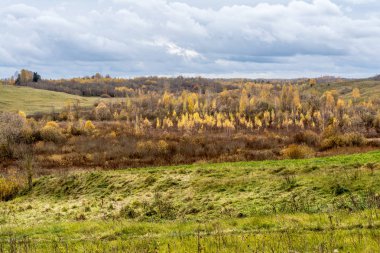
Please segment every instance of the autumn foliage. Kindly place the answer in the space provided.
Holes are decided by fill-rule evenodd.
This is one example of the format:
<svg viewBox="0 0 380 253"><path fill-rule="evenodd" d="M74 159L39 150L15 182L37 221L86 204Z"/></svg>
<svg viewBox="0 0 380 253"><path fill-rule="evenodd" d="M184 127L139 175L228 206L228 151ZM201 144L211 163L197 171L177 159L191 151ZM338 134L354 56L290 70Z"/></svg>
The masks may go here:
<svg viewBox="0 0 380 253"><path fill-rule="evenodd" d="M380 100L375 97L363 97L359 88L349 89L343 95L335 89L320 89L317 80L300 80L293 83L281 81L272 82L241 80L225 80L194 78L157 78L115 79L98 75L90 78L46 81L31 84L40 88L59 89L69 87L67 91L71 93L72 89L95 92L88 95L99 95L99 101L92 107L82 107L79 102L67 104L66 108L59 112L26 117L21 111L18 115L6 115L7 120L14 119L16 127L10 129L5 124L0 132L9 131L16 134L16 139L8 143L1 143L1 149L10 151L17 159L18 145L29 145L34 148L39 170L46 170L68 168L116 168L190 163L207 161L211 162L276 159L285 158L303 158L320 155L329 150L348 150L354 147L370 147L380 135ZM2 166L9 162L12 156L2 156Z"/></svg>

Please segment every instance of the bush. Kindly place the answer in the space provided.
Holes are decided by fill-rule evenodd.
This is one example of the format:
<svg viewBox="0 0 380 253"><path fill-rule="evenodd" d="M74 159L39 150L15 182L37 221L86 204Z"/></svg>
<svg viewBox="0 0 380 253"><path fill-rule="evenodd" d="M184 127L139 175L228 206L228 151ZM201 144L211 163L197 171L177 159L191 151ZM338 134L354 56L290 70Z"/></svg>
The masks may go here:
<svg viewBox="0 0 380 253"><path fill-rule="evenodd" d="M109 120L113 117L112 116L110 109L108 107L104 102L100 102L96 108L95 109L95 114L97 119L100 120Z"/></svg>
<svg viewBox="0 0 380 253"><path fill-rule="evenodd" d="M282 153L285 158L296 159L308 158L313 157L315 152L314 151L313 149L305 145L299 145L293 144L282 150Z"/></svg>
<svg viewBox="0 0 380 253"><path fill-rule="evenodd" d="M139 216L138 212L135 211L131 206L127 205L122 208L121 209L119 213L119 216L123 218L127 218L132 219L137 218Z"/></svg>
<svg viewBox="0 0 380 253"><path fill-rule="evenodd" d="M156 148L153 142L149 140L150 141L141 141L137 142L136 147L136 151L141 155L146 155L153 154Z"/></svg>
<svg viewBox="0 0 380 253"><path fill-rule="evenodd" d="M356 133L349 133L344 135L346 145L349 146L362 146L366 143L366 139L365 138L362 134Z"/></svg>
<svg viewBox="0 0 380 253"><path fill-rule="evenodd" d="M310 146L318 146L320 141L320 138L318 134L310 130L306 130L306 131L298 133L294 136L294 138L295 142L301 144L303 143Z"/></svg>
<svg viewBox="0 0 380 253"><path fill-rule="evenodd" d="M0 158L9 157L10 159L13 155L13 151L12 146L17 143L23 142L25 123L25 118L24 118L17 114L8 113L0 113Z"/></svg>
<svg viewBox="0 0 380 253"><path fill-rule="evenodd" d="M69 123L67 127L67 129L66 133L71 134L73 136L79 136L83 134L84 134L84 130L82 128L79 124L75 124Z"/></svg>
<svg viewBox="0 0 380 253"><path fill-rule="evenodd" d="M20 185L13 180L6 179L4 178L0 178L0 201L7 201L12 199L19 191L21 187Z"/></svg>
<svg viewBox="0 0 380 253"><path fill-rule="evenodd" d="M160 153L167 153L169 148L169 146L167 142L163 140L160 140L157 145L157 148Z"/></svg>
<svg viewBox="0 0 380 253"><path fill-rule="evenodd" d="M96 128L94 124L89 120L88 119L85 123L84 127L84 131L88 134L92 134L95 130Z"/></svg>
<svg viewBox="0 0 380 253"><path fill-rule="evenodd" d="M58 143L63 142L65 137L64 136L61 130L56 122L49 122L40 130L41 136L41 138L45 141L49 142Z"/></svg>
<svg viewBox="0 0 380 253"><path fill-rule="evenodd" d="M357 146L361 146L365 144L366 142L364 136L358 133L349 133L341 135L336 134L322 140L321 145L321 150L325 150L338 147Z"/></svg>

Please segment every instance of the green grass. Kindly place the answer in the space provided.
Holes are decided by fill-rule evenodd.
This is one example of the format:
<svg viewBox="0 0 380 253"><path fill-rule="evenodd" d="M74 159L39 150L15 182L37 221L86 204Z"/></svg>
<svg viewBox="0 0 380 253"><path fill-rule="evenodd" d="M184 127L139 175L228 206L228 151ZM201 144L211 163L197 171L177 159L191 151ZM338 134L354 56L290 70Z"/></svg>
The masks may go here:
<svg viewBox="0 0 380 253"><path fill-rule="evenodd" d="M288 252L292 251L303 252L376 252L380 250L380 150L369 153L300 160L292 160L211 164L199 164L183 166L103 171L81 172L42 177L36 180L32 191L24 194L9 202L0 203L0 248L23 247L27 244L39 252L50 252L54 249L72 252Z"/></svg>
<svg viewBox="0 0 380 253"><path fill-rule="evenodd" d="M82 106L91 106L100 98L90 97L84 97L66 94L67 93L49 91L45 90L36 89L25 87L12 86L4 85L0 85L0 111L7 111L16 112L20 110L26 112L24 113L31 114L41 112L47 112L58 111L68 104L78 100Z"/></svg>

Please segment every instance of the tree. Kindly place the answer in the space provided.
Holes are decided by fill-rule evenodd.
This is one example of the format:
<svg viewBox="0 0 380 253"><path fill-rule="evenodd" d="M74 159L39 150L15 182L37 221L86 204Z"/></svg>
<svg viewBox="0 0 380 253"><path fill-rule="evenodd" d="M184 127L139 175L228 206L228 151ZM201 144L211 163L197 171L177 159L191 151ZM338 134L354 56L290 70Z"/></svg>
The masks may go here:
<svg viewBox="0 0 380 253"><path fill-rule="evenodd" d="M32 81L35 82L39 82L41 80L41 76L36 72L34 72L33 75Z"/></svg>
<svg viewBox="0 0 380 253"><path fill-rule="evenodd" d="M33 72L30 71L25 69L22 69L16 81L16 84L21 85L21 84L25 84L25 83L33 81Z"/></svg>
<svg viewBox="0 0 380 253"><path fill-rule="evenodd" d="M356 100L361 97L360 90L358 88L354 88L352 92L352 97Z"/></svg>
<svg viewBox="0 0 380 253"><path fill-rule="evenodd" d="M254 119L254 122L256 126L260 129L262 126L262 122L258 116L256 115Z"/></svg>
<svg viewBox="0 0 380 253"><path fill-rule="evenodd" d="M293 93L293 97L292 101L294 108L294 110L297 110L301 108L301 102L299 93L298 89L295 89Z"/></svg>
<svg viewBox="0 0 380 253"><path fill-rule="evenodd" d="M266 124L264 125L268 127L270 124L271 116L270 118L270 113L269 111L265 111L263 115L263 123Z"/></svg>
<svg viewBox="0 0 380 253"><path fill-rule="evenodd" d="M241 95L239 103L239 113L241 114L245 114L246 112L246 110L249 104L249 100L248 95L246 89L243 89L241 93Z"/></svg>
<svg viewBox="0 0 380 253"><path fill-rule="evenodd" d="M334 108L335 104L335 100L333 95L331 91L327 91L324 93L325 101L325 105L327 109L328 110L332 110Z"/></svg>
<svg viewBox="0 0 380 253"><path fill-rule="evenodd" d="M312 87L316 85L317 83L316 79L309 79L309 83L310 87Z"/></svg>
<svg viewBox="0 0 380 253"><path fill-rule="evenodd" d="M27 179L28 185L28 190L31 190L33 186L33 174L34 160L33 153L31 152L27 152L24 156L23 165L24 169L26 172Z"/></svg>

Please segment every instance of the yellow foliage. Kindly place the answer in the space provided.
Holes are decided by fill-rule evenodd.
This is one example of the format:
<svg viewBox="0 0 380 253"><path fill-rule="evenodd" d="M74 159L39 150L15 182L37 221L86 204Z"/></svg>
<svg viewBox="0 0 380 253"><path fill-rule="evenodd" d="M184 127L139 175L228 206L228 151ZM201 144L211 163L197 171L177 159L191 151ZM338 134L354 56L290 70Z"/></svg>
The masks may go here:
<svg viewBox="0 0 380 253"><path fill-rule="evenodd" d="M337 104L337 108L339 109L343 109L345 106L345 101L342 99L338 99Z"/></svg>
<svg viewBox="0 0 380 253"><path fill-rule="evenodd" d="M282 152L285 158L294 159L296 159L309 158L314 156L315 152L313 149L305 145L297 145L293 144L288 147L282 150Z"/></svg>
<svg viewBox="0 0 380 253"><path fill-rule="evenodd" d="M263 120L265 125L268 126L270 125L270 113L269 111L265 111L263 116Z"/></svg>
<svg viewBox="0 0 380 253"><path fill-rule="evenodd" d="M169 147L168 143L164 140L160 140L157 145L158 150L161 152L165 153L167 152Z"/></svg>
<svg viewBox="0 0 380 253"><path fill-rule="evenodd" d="M149 128L153 125L152 124L146 117L142 122L144 128Z"/></svg>
<svg viewBox="0 0 380 253"><path fill-rule="evenodd" d="M84 129L85 131L90 133L94 131L96 128L94 124L91 122L93 121L87 120L84 125Z"/></svg>
<svg viewBox="0 0 380 253"><path fill-rule="evenodd" d="M46 123L45 127L48 127L59 128L58 122L57 124L55 121L50 121Z"/></svg>
<svg viewBox="0 0 380 253"><path fill-rule="evenodd" d="M171 119L166 117L165 117L163 121L163 127L166 128L170 128L174 126L174 125Z"/></svg>
<svg viewBox="0 0 380 253"><path fill-rule="evenodd" d="M7 179L3 178L0 178L0 201L5 201L9 200L20 190L21 186L19 183L14 180Z"/></svg>
<svg viewBox="0 0 380 253"><path fill-rule="evenodd" d="M352 92L352 97L355 99L357 99L361 97L360 90L358 88L354 88Z"/></svg>
<svg viewBox="0 0 380 253"><path fill-rule="evenodd" d="M41 136L44 141L49 141L57 143L63 141L64 139L64 137L61 130L56 122L52 121L50 121L40 130Z"/></svg>
<svg viewBox="0 0 380 253"><path fill-rule="evenodd" d="M21 111L19 111L18 114L20 116L25 119L26 119L26 115L25 112Z"/></svg>
<svg viewBox="0 0 380 253"><path fill-rule="evenodd" d="M152 141L139 141L138 143L137 141L136 148L137 152L141 153L150 152L154 150L155 148L155 146Z"/></svg>
<svg viewBox="0 0 380 253"><path fill-rule="evenodd" d="M245 113L247 108L249 104L249 100L248 95L246 89L243 89L241 93L241 95L239 103L239 111L242 115L243 114Z"/></svg>
<svg viewBox="0 0 380 253"><path fill-rule="evenodd" d="M256 126L260 129L262 126L262 122L258 116L256 115L254 119L254 122Z"/></svg>

